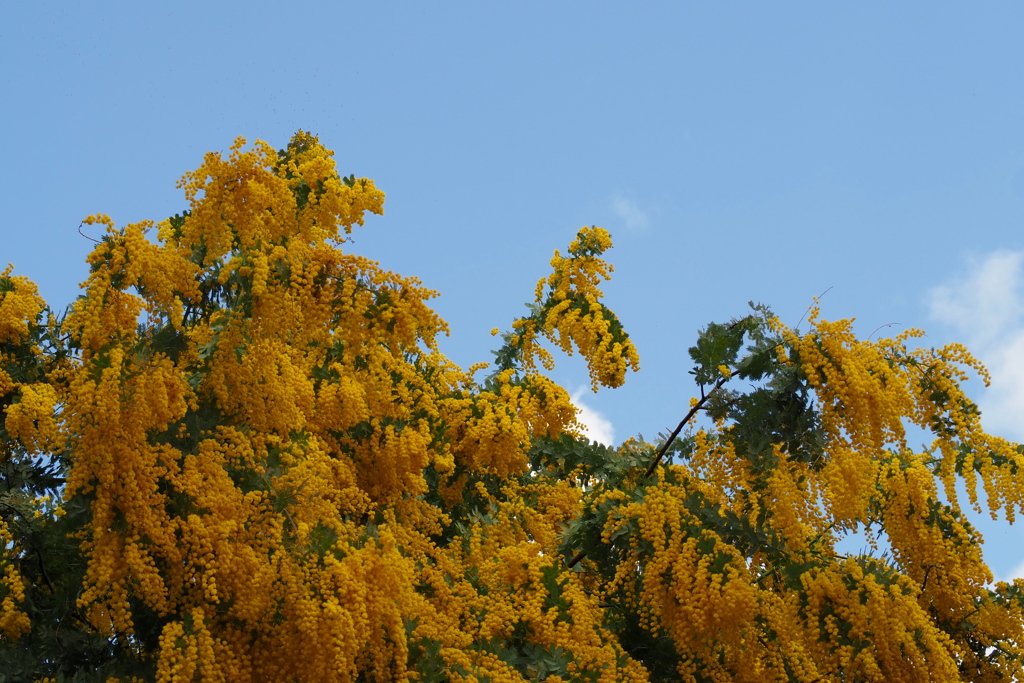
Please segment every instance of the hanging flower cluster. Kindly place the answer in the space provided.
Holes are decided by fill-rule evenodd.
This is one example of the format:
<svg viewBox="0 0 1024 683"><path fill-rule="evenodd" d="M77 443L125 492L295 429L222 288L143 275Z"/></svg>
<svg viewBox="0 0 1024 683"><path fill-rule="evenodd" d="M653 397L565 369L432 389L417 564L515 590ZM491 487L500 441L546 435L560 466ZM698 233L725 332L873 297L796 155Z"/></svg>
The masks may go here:
<svg viewBox="0 0 1024 683"><path fill-rule="evenodd" d="M538 334L547 338L570 356L575 347L587 361L593 391L599 386L616 387L623 383L627 369L639 371L639 358L634 346L614 313L599 303L603 293L599 287L601 282L608 279L613 268L599 256L612 246L609 232L599 227L585 227L579 231L576 239L570 245L568 258L556 251L550 263L553 273L537 282L532 316L514 321L511 341L528 372L535 367L537 357L546 369L553 368L553 360L549 352L539 345Z"/></svg>

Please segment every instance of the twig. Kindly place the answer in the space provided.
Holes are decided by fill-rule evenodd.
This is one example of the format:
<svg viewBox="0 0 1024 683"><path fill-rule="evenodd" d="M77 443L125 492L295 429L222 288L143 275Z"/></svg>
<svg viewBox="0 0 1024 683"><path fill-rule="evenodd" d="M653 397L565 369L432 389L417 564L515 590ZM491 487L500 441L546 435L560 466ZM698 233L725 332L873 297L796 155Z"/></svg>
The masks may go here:
<svg viewBox="0 0 1024 683"><path fill-rule="evenodd" d="M728 378L722 377L709 392L705 395L702 388L702 396L688 412L665 442L651 463L645 473L644 478L650 478L656 469L661 459L667 451L683 428L690 420L703 406L717 390L722 387Z"/></svg>
<svg viewBox="0 0 1024 683"><path fill-rule="evenodd" d="M96 243L100 243L100 241L85 234L82 230L83 221L78 227L78 231L80 235Z"/></svg>
<svg viewBox="0 0 1024 683"><path fill-rule="evenodd" d="M56 590L50 580L47 573L41 552L38 547L34 548L36 554L42 578L50 590L50 594L55 594Z"/></svg>
<svg viewBox="0 0 1024 683"><path fill-rule="evenodd" d="M794 328L794 329L798 329L803 320L811 310L815 304L831 290L834 286L830 286L824 291L813 299L814 303L811 307L810 305L801 317Z"/></svg>
<svg viewBox="0 0 1024 683"><path fill-rule="evenodd" d="M876 328L868 337L869 340L876 333L883 328L891 327L900 323L893 322L891 323L883 324Z"/></svg>

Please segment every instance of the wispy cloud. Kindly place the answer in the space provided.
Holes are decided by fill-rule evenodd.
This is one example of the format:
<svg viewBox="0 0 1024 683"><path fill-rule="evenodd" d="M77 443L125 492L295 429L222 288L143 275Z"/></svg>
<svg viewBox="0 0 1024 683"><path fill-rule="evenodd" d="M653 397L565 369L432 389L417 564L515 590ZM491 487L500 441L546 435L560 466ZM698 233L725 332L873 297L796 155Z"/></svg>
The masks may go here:
<svg viewBox="0 0 1024 683"><path fill-rule="evenodd" d="M581 400L586 389L580 389L572 395L572 402L578 409L577 419L583 428L583 434L592 441L596 441L608 446L614 446L614 430L611 422L600 413L586 404Z"/></svg>
<svg viewBox="0 0 1024 683"><path fill-rule="evenodd" d="M1024 560L1014 567L1005 575L996 577L996 581L1004 581L1011 584L1015 578L1024 578Z"/></svg>
<svg viewBox="0 0 1024 683"><path fill-rule="evenodd" d="M612 200L612 208L616 215L625 225L627 229L634 231L638 231L646 229L649 224L649 219L648 214L644 211L630 198L620 194L616 194Z"/></svg>
<svg viewBox="0 0 1024 683"><path fill-rule="evenodd" d="M992 376L992 385L979 400L986 429L1015 440L1024 440L1024 253L1001 250L969 262L965 273L934 289L929 294L930 314L932 318L955 329L971 350L988 368Z"/></svg>

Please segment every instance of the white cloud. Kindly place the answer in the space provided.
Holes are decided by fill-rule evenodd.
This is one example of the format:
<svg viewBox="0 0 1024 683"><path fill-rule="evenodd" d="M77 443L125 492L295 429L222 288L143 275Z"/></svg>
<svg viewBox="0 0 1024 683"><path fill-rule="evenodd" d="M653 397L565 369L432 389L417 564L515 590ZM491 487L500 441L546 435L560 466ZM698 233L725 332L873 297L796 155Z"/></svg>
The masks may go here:
<svg viewBox="0 0 1024 683"><path fill-rule="evenodd" d="M996 577L996 581L1004 581L1011 584L1015 578L1024 578L1024 561L1021 561L1004 576Z"/></svg>
<svg viewBox="0 0 1024 683"><path fill-rule="evenodd" d="M978 399L986 429L1015 440L1024 440L1024 285L1024 252L996 251L983 258L969 261L967 273L929 292L930 315L934 319L955 329L969 348L988 368L992 376L992 386Z"/></svg>
<svg viewBox="0 0 1024 683"><path fill-rule="evenodd" d="M1024 307L1021 295L1023 252L997 251L981 260L973 259L969 262L969 271L967 275L932 290L930 298L931 317L956 328L961 332L970 335L975 343L991 343L1008 331L1020 328Z"/></svg>
<svg viewBox="0 0 1024 683"><path fill-rule="evenodd" d="M649 216L631 199L622 195L615 195L612 200L612 207L616 215L625 225L630 230L637 231L642 230L647 228L649 223Z"/></svg>
<svg viewBox="0 0 1024 683"><path fill-rule="evenodd" d="M596 441L608 446L614 446L614 430L611 422L600 413L587 405L581 400L585 390L580 388L571 397L573 403L578 409L577 419L583 428L583 435L592 441Z"/></svg>

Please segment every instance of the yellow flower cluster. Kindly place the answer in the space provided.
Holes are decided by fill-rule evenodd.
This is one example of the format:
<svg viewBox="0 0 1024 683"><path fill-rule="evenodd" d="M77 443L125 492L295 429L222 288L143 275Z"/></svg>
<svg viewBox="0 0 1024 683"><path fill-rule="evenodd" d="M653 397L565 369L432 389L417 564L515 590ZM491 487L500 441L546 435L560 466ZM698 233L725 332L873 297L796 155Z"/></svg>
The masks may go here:
<svg viewBox="0 0 1024 683"><path fill-rule="evenodd" d="M488 471L503 477L523 472L526 467L526 452L533 436L557 437L564 432L577 433L576 410L567 392L548 378L538 374L532 374L523 381L513 382L513 370L505 370L495 378L496 387L490 391L479 391L448 397L441 402L441 417L446 423L462 425L451 433L452 440L449 446L453 464L463 465L475 470Z"/></svg>
<svg viewBox="0 0 1024 683"><path fill-rule="evenodd" d="M810 317L814 330L803 337L776 324L818 398L831 461L826 472L838 519L863 521L878 473L878 463L886 459L886 450L906 450L906 422L935 433L932 449L942 461L938 470L947 498L958 509L957 475L964 479L972 505L979 510L977 488L979 473L993 514L1001 508L1010 520L1024 507L1024 458L1010 442L984 433L978 411L959 385L969 377L965 369L976 371L987 384L987 371L960 345L954 344L938 349L909 351L907 341L924 333L912 329L894 338L872 342L855 339L850 321L820 322L816 307Z"/></svg>
<svg viewBox="0 0 1024 683"><path fill-rule="evenodd" d="M524 366L532 370L538 357L548 370L553 362L549 353L539 345L538 335L543 335L570 356L575 347L587 362L593 390L599 386L616 387L623 383L627 369L639 370L639 359L635 347L613 314L599 302L603 294L599 286L602 281L609 279L613 268L599 256L612 246L610 236L606 230L596 227L584 227L570 245L568 258L556 251L551 261L552 273L538 281L535 292L535 302L541 309L541 316L519 319L513 325L517 340L521 344Z"/></svg>
<svg viewBox="0 0 1024 683"><path fill-rule="evenodd" d="M31 339L31 328L46 322L40 319L46 304L39 295L36 285L22 276L12 276L12 268L8 267L0 275L0 343L4 348L0 350L0 398L6 402L4 425L10 437L19 441L31 456L60 449L54 408L60 400L56 388L46 381L16 382L8 371L13 366L25 363L27 359L42 368L48 365L42 351ZM11 455L0 450L0 463Z"/></svg>
<svg viewBox="0 0 1024 683"><path fill-rule="evenodd" d="M56 389L48 383L21 384L19 395L19 401L7 407L6 418L4 423L10 437L20 440L28 452L34 454L54 452L59 449L58 431L54 413L58 398Z"/></svg>
<svg viewBox="0 0 1024 683"><path fill-rule="evenodd" d="M293 239L311 245L341 238L341 233L349 234L354 225L362 225L364 212L382 213L384 195L366 178L348 185L335 171L332 152L323 147L316 138L300 133L301 141L291 144L289 154L282 158L266 143L259 141L247 151L245 138L238 138L231 147L228 160L215 153L207 153L203 166L186 174L179 183L191 205L191 215L178 233L167 224L161 226L161 238L191 251L204 249L202 265L210 265L235 250L245 253ZM240 259L234 267L243 267Z"/></svg>
<svg viewBox="0 0 1024 683"><path fill-rule="evenodd" d="M637 533L629 538L636 560L621 562L609 591L622 590L641 612L643 626L654 633L665 633L671 637L679 650L707 663L718 661L720 668L705 669L712 678L733 671L749 670L758 647L755 633L750 627L759 607L758 588L752 582L742 553L704 525L686 506L691 493L678 485L660 484L648 489L643 501L627 503L617 508L602 534L608 543L625 524L637 525ZM694 673L685 669L678 672L685 680ZM638 577L635 565L644 557L644 561ZM647 546L641 555L640 546Z"/></svg>
<svg viewBox="0 0 1024 683"><path fill-rule="evenodd" d="M802 610L806 637L800 647L805 659L804 670L819 675L836 675L839 671L858 680L885 681L959 680L955 651L947 635L935 625L918 603L913 582L906 577L881 575L867 570L873 565L858 558L848 558L838 566L823 570L811 570L801 575L800 579L807 604ZM875 637L879 633L886 633L886 638Z"/></svg>
<svg viewBox="0 0 1024 683"><path fill-rule="evenodd" d="M432 562L423 565L418 580L430 588L431 597L413 635L439 645L445 673L454 681L524 681L523 675L504 661L478 648L520 635L533 648L542 648L551 653L566 652L573 654L565 669L569 680L624 681L639 683L648 680L642 666L625 656L613 635L603 628L601 607L576 572L567 571L553 554L561 522L578 513L579 491L567 483L526 485L525 490L510 480L499 496L490 495L480 486L476 492L489 502L492 512L489 518L474 522L460 544L425 549ZM538 498L537 505L525 505L524 500Z"/></svg>
<svg viewBox="0 0 1024 683"><path fill-rule="evenodd" d="M2 574L0 581L0 635L13 641L17 640L31 628L31 621L21 607L25 599L26 582L19 572L13 560L18 549L14 546L14 540L5 521L0 519L0 570Z"/></svg>
<svg viewBox="0 0 1024 683"><path fill-rule="evenodd" d="M29 334L29 328L46 304L39 295L35 284L23 276L12 276L13 266L9 265L0 275L0 279L6 283L5 290L0 298L0 344L19 344L26 340Z"/></svg>
<svg viewBox="0 0 1024 683"><path fill-rule="evenodd" d="M53 320L44 314L46 307L34 283L24 277L12 275L12 267L7 267L0 275L0 403L3 407L3 441L0 445L0 463L6 471L5 481L14 485L0 493L0 605L0 638L15 641L31 630L32 624L25 607L29 583L21 571L26 553L31 552L24 542L24 527L29 524L24 517L30 517L32 523L38 523L49 497L36 495L31 500L22 500L9 475L20 470L19 478L43 459L60 452L62 445L58 424L58 409L61 399L57 377L63 370L63 362L49 358L43 348L40 334L52 331Z"/></svg>

